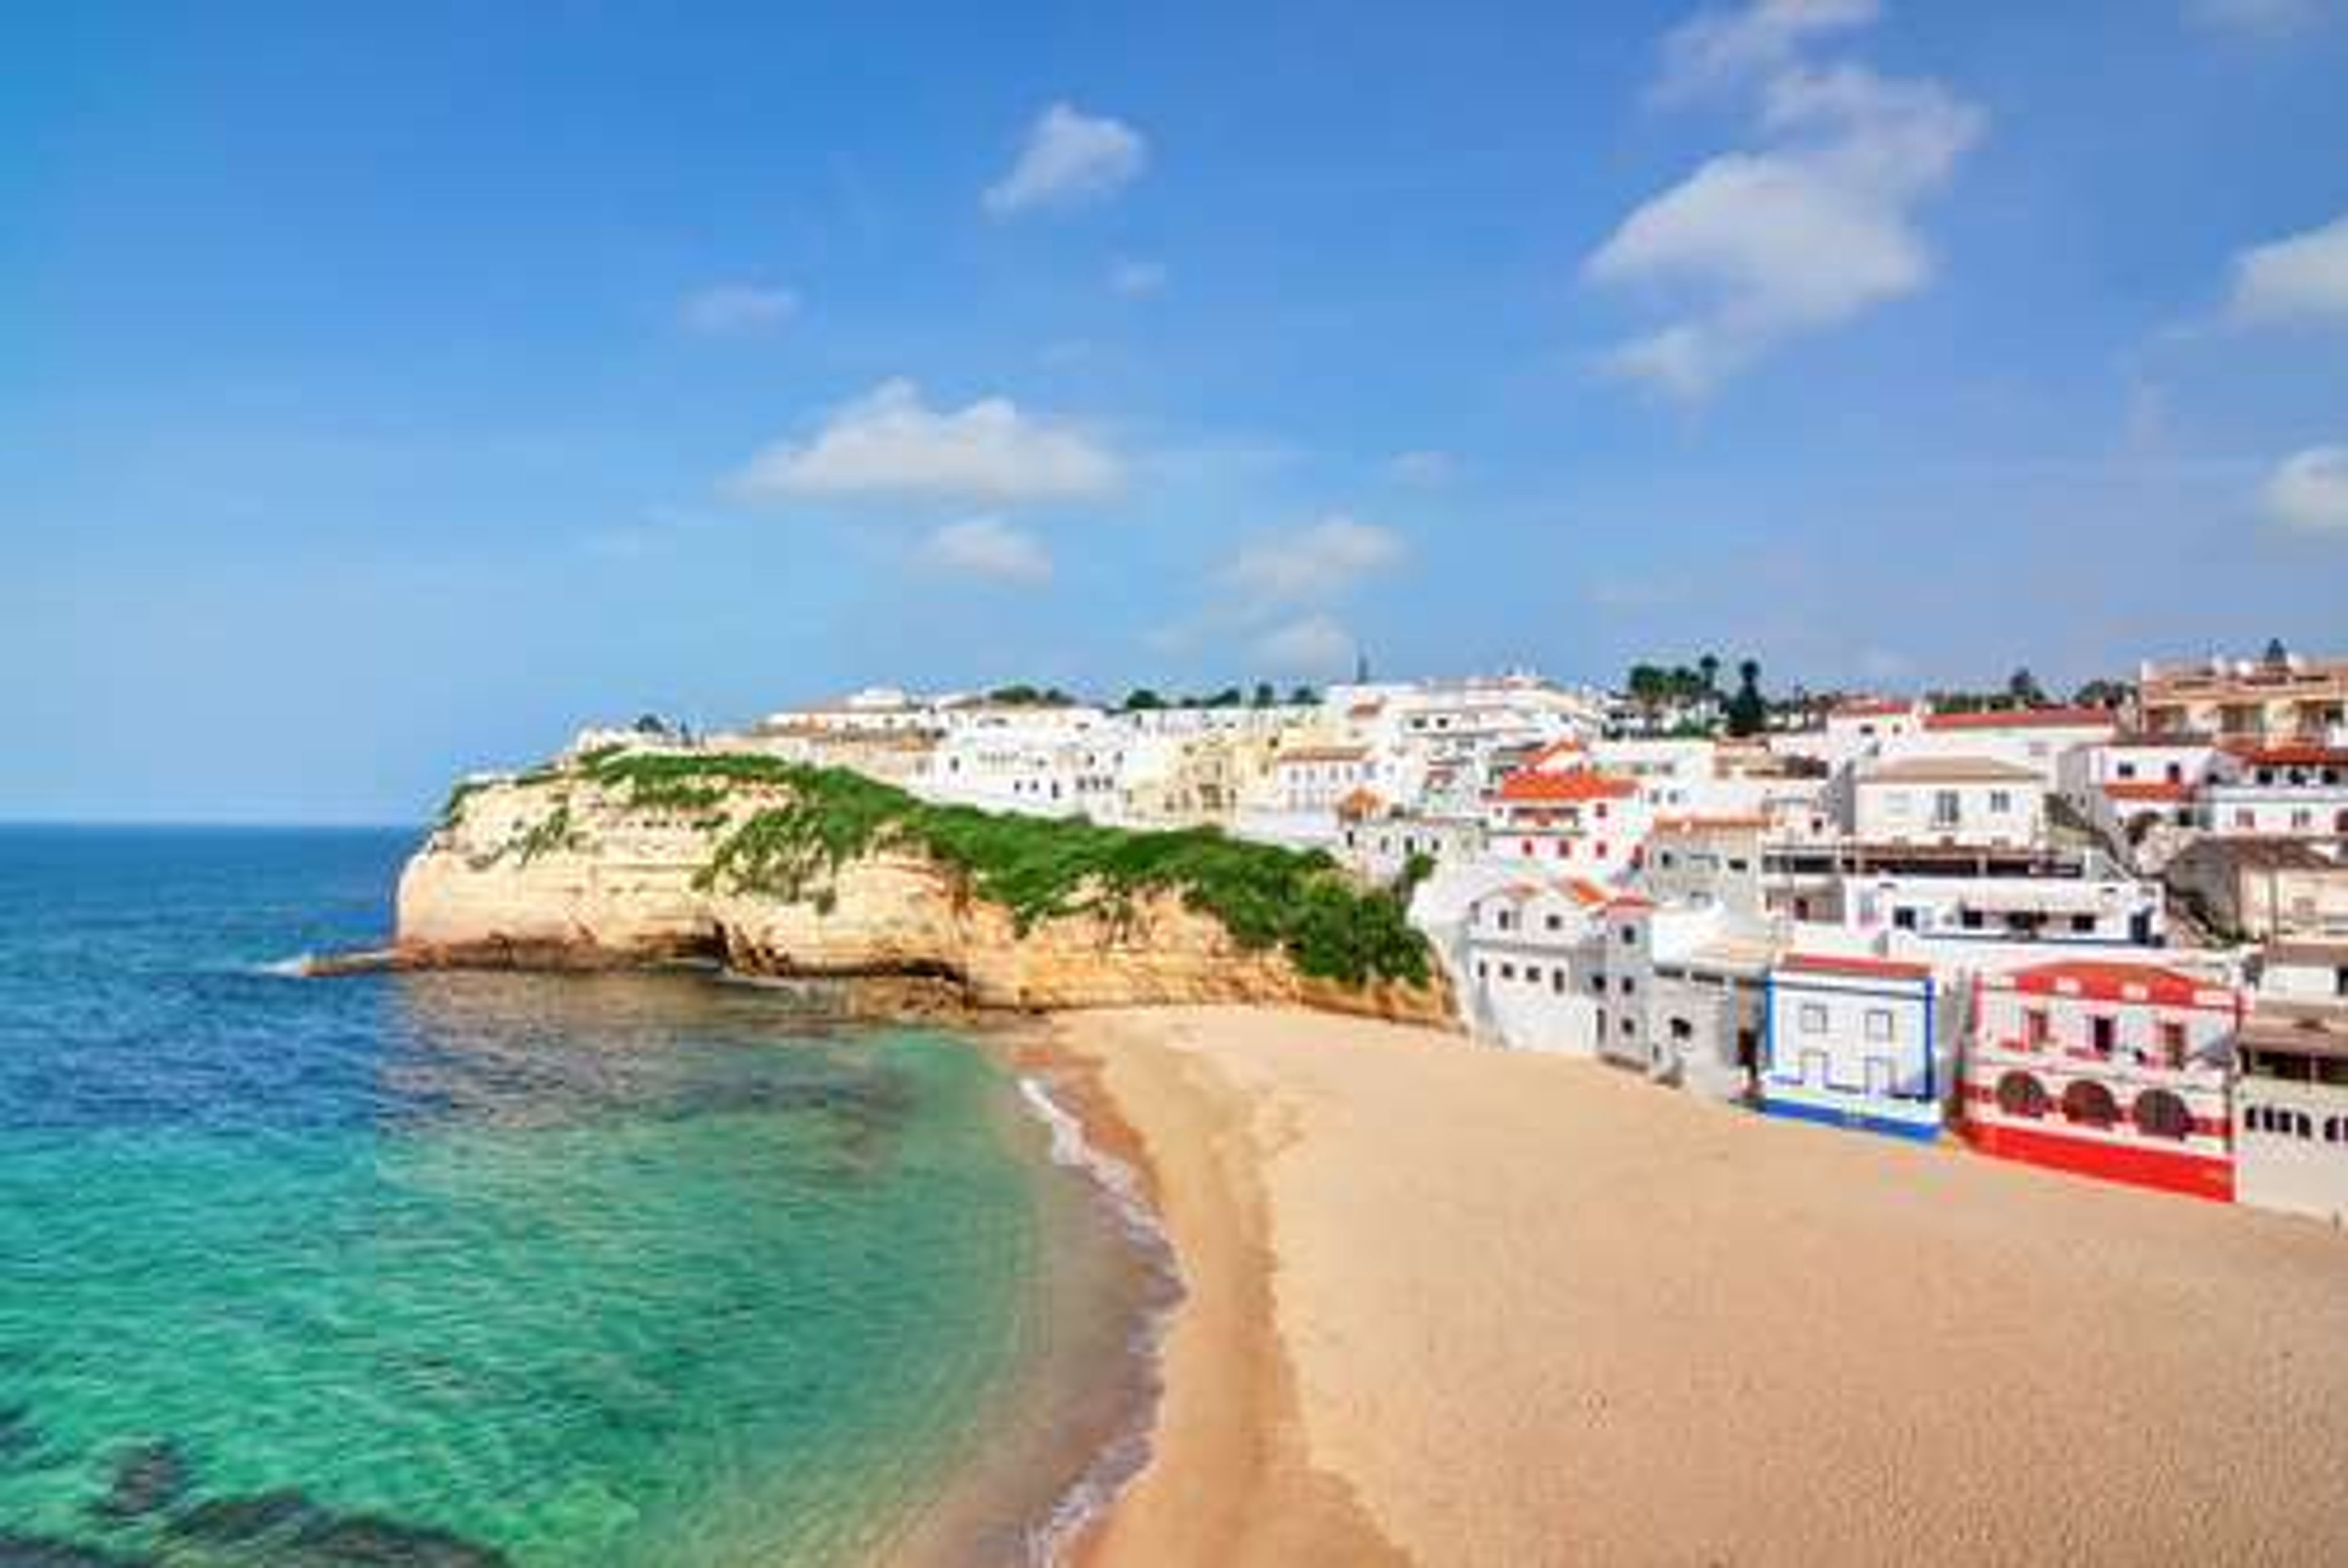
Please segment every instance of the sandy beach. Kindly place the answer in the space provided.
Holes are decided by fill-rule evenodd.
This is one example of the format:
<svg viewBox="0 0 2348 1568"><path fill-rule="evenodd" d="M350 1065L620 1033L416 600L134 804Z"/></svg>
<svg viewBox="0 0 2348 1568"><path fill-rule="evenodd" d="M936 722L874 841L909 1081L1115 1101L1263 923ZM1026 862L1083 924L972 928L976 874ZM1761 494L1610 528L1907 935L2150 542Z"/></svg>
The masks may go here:
<svg viewBox="0 0 2348 1568"><path fill-rule="evenodd" d="M1068 1014L1053 1026L1059 1060L1102 1136L1144 1163L1190 1290L1172 1331L1155 1459L1086 1548L1106 1564L2173 1561L2340 1562L2348 1535L2348 1237L2319 1225L1721 1110L1591 1064L1492 1051L1442 1035L1317 1014L1220 1009Z"/></svg>

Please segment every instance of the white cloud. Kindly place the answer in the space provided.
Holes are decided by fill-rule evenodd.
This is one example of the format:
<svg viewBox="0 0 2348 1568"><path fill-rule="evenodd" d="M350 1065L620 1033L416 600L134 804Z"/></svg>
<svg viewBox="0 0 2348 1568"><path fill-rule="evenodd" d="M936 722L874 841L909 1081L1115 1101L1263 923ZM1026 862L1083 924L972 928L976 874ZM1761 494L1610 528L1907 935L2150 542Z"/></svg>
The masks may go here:
<svg viewBox="0 0 2348 1568"><path fill-rule="evenodd" d="M1933 274L1933 256L1911 218L1917 205L1942 187L1985 128L1982 112L1931 80L1889 78L1856 63L1814 67L1786 57L1804 35L1780 19L1769 46L1740 45L1735 57L1768 67L1758 90L1757 121L1766 144L1758 150L1723 153L1632 212L1584 265L1585 278L1601 285L1637 287L1679 302L1675 320L1610 354L1609 367L1675 398L1697 400L1787 339L1833 326L1925 287ZM1821 1L1798 10L1818 32L1823 15L1852 26L1871 17L1872 7L1830 7ZM1744 23L1789 10L1764 2L1741 15Z"/></svg>
<svg viewBox="0 0 2348 1568"><path fill-rule="evenodd" d="M2268 516L2284 527L2305 531L2348 534L2348 446L2314 446L2288 457L2274 470L2264 489L2263 497Z"/></svg>
<svg viewBox="0 0 2348 1568"><path fill-rule="evenodd" d="M936 570L1005 582L1037 583L1050 579L1053 569L1050 555L1038 536L993 517L978 517L945 525L925 538L916 555L922 564Z"/></svg>
<svg viewBox="0 0 2348 1568"><path fill-rule="evenodd" d="M1145 260L1121 259L1112 267L1109 282L1113 292L1129 298L1144 297L1161 292L1168 282L1169 271L1162 263Z"/></svg>
<svg viewBox="0 0 2348 1568"><path fill-rule="evenodd" d="M1404 484L1428 488L1437 487L1449 482L1457 472L1457 462L1450 453L1437 449L1416 449L1397 454L1388 464L1388 471L1395 479Z"/></svg>
<svg viewBox="0 0 2348 1568"><path fill-rule="evenodd" d="M2235 257L2230 313L2239 321L2259 323L2329 319L2348 323L2348 213L2326 225L2247 250Z"/></svg>
<svg viewBox="0 0 2348 1568"><path fill-rule="evenodd" d="M2287 36L2312 26L2323 19L2326 0L2186 0L2186 13L2191 21L2209 26L2269 39Z"/></svg>
<svg viewBox="0 0 2348 1568"><path fill-rule="evenodd" d="M788 289L741 283L714 285L689 294L679 304L679 320L688 330L709 336L748 335L778 330L796 316L800 306L797 295Z"/></svg>
<svg viewBox="0 0 2348 1568"><path fill-rule="evenodd" d="M1005 397L986 397L958 410L933 410L924 405L915 383L895 378L836 410L810 442L778 442L757 454L736 486L752 498L821 497L925 497L1000 504L1097 497L1115 491L1122 482L1122 467L1114 451L1070 424L1025 413Z"/></svg>
<svg viewBox="0 0 2348 1568"><path fill-rule="evenodd" d="M1673 30L1664 39L1664 67L1654 92L1659 99L1671 100L1774 72L1790 62L1803 45L1817 37L1870 26L1879 15L1879 0L1756 0L1738 11L1707 10Z"/></svg>
<svg viewBox="0 0 2348 1568"><path fill-rule="evenodd" d="M1333 513L1293 535L1258 540L1243 548L1225 569L1226 582L1261 606L1324 602L1340 595L1365 577L1397 563L1405 553L1401 538L1394 531Z"/></svg>
<svg viewBox="0 0 2348 1568"><path fill-rule="evenodd" d="M1026 143L1010 172L983 193L982 205L990 215L1006 217L1035 208L1079 204L1109 197L1141 173L1148 160L1148 143L1138 131L1114 118L1087 116L1063 101L1047 107L1031 128Z"/></svg>
<svg viewBox="0 0 2348 1568"><path fill-rule="evenodd" d="M1252 650L1257 664L1275 674L1301 676L1329 676L1344 671L1355 659L1358 645L1352 632L1333 616L1317 612L1276 627L1256 639Z"/></svg>

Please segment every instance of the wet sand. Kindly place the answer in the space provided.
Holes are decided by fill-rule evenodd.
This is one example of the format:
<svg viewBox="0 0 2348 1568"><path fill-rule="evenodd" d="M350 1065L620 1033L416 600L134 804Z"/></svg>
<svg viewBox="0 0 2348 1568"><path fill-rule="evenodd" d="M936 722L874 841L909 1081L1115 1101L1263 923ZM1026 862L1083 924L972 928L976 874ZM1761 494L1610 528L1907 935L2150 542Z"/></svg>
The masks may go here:
<svg viewBox="0 0 2348 1568"><path fill-rule="evenodd" d="M1096 1137L1144 1163L1190 1293L1172 1326L1155 1458L1085 1550L1103 1564L1693 1563L2120 1560L2342 1562L2348 1550L2348 1237L2319 1225L1715 1108L1591 1064L1489 1051L1451 1037L1323 1015L1228 1009L1066 1014L1053 1034Z"/></svg>

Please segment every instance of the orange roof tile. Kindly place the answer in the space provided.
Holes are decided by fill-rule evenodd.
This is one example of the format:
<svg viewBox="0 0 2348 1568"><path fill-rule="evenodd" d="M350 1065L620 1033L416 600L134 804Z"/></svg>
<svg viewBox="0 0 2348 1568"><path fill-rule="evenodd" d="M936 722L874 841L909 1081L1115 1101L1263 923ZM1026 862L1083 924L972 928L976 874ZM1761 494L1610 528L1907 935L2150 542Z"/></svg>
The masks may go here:
<svg viewBox="0 0 2348 1568"><path fill-rule="evenodd" d="M1637 794L1634 783L1583 768L1561 773L1516 772L1501 782L1497 797L1503 802L1575 802L1625 798Z"/></svg>
<svg viewBox="0 0 2348 1568"><path fill-rule="evenodd" d="M2172 802L2189 801L2196 792L2191 784L2179 781L2111 781L2101 786L2105 794L2114 801L2157 801Z"/></svg>

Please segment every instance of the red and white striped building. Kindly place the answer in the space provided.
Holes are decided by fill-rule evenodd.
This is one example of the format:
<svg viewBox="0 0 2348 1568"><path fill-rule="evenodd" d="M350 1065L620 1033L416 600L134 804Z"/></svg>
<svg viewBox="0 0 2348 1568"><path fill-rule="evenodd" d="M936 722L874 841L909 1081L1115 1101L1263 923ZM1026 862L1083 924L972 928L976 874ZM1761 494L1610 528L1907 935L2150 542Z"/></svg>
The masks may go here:
<svg viewBox="0 0 2348 1568"><path fill-rule="evenodd" d="M2230 1059L2244 1010L2240 992L2154 964L2084 960L2048 963L1977 979L1973 1027L1962 1075L1962 1136L1988 1155L2230 1203L2234 1194L2234 1163L2228 1092Z"/></svg>

